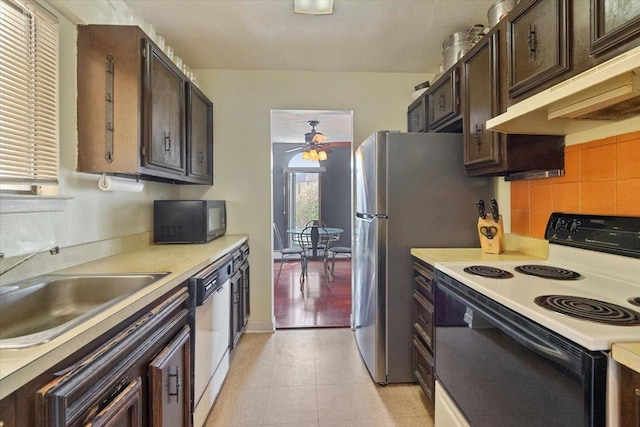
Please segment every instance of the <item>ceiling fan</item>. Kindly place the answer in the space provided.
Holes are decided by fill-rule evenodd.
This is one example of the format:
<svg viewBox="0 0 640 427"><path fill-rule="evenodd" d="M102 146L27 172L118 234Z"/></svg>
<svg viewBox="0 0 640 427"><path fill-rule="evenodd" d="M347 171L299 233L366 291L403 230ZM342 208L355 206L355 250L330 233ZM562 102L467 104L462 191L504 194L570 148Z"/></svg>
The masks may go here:
<svg viewBox="0 0 640 427"><path fill-rule="evenodd" d="M286 153L302 151L304 161L305 160L323 161L327 159L327 154L333 152L327 147L332 146L345 146L351 143L347 142L324 142L327 140L327 136L320 132L316 131L316 127L320 122L317 120L311 120L306 123L311 126L311 131L306 133L305 134L305 143L300 145L300 147L285 151Z"/></svg>

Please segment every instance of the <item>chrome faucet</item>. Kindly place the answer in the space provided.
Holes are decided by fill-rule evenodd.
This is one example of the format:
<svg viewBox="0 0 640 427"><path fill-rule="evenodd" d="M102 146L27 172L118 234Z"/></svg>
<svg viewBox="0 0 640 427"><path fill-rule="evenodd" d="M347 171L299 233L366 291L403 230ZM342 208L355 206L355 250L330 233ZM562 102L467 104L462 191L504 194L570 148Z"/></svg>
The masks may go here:
<svg viewBox="0 0 640 427"><path fill-rule="evenodd" d="M25 262L27 261L36 255L47 251L42 251L40 252L34 252L26 256L19 260L15 263L4 270L0 271L0 276L1 276ZM49 253L53 255L57 254L61 251L58 246L56 246L48 250ZM4 253L0 253L0 260L5 259Z"/></svg>

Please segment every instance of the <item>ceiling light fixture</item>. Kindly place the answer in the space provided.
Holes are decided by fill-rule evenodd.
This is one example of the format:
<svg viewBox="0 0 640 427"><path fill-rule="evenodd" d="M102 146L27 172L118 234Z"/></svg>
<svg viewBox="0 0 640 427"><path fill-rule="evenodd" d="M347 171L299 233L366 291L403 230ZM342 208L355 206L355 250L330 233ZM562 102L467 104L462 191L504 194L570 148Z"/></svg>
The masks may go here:
<svg viewBox="0 0 640 427"><path fill-rule="evenodd" d="M333 14L333 0L294 0L294 13L314 15L318 15Z"/></svg>
<svg viewBox="0 0 640 427"><path fill-rule="evenodd" d="M316 131L316 127L320 122L317 120L311 120L306 123L311 126L311 131L305 133L305 143L300 145L300 147L285 151L285 153L300 151L302 151L302 160L319 161L324 161L328 159L328 154L332 152L328 147L331 143L326 143L327 136L320 132Z"/></svg>

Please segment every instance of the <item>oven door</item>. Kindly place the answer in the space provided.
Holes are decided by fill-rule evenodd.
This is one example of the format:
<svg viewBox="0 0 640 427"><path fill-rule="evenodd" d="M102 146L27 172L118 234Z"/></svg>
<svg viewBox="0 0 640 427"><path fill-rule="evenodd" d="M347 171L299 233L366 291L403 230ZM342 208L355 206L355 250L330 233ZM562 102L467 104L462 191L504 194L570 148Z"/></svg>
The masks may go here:
<svg viewBox="0 0 640 427"><path fill-rule="evenodd" d="M603 352L591 352L540 326L438 271L436 277L435 376L466 419L473 427L504 425L531 426L553 425L560 426L604 426L606 422L606 380L607 358Z"/></svg>

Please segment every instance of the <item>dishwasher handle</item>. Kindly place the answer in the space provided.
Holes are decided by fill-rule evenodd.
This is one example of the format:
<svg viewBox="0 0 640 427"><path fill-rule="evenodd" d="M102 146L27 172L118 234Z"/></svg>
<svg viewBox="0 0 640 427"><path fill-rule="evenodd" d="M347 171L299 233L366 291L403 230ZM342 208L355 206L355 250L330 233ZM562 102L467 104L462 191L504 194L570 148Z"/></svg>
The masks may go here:
<svg viewBox="0 0 640 427"><path fill-rule="evenodd" d="M207 294L211 292L216 292L211 289L216 287L218 282L218 277L216 276L210 280L205 283L204 282L203 289L205 294Z"/></svg>
<svg viewBox="0 0 640 427"><path fill-rule="evenodd" d="M200 306L206 302L209 298L209 297L220 289L228 279L233 269L233 262L231 257L229 257L224 259L224 263L217 262L207 267L196 275L189 279L190 289L195 295L195 306Z"/></svg>

